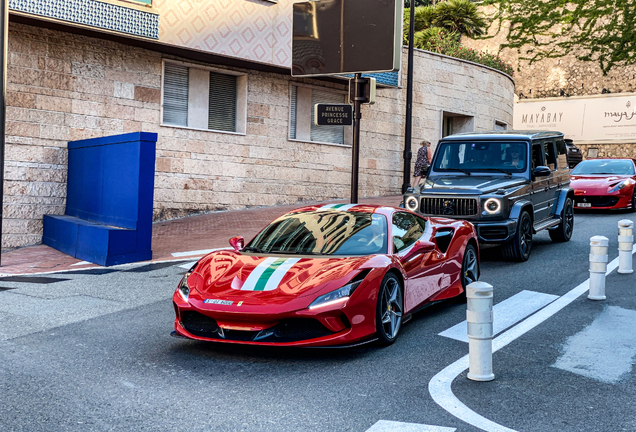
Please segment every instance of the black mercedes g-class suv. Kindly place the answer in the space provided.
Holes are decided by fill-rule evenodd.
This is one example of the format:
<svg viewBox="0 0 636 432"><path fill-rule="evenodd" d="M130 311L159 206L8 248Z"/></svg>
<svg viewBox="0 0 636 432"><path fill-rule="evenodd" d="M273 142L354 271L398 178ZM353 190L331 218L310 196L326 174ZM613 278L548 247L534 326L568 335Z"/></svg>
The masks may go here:
<svg viewBox="0 0 636 432"><path fill-rule="evenodd" d="M409 189L404 196L404 207L426 216L438 216L467 220L475 225L481 243L501 243L504 256L515 261L526 261L531 254L533 233L547 229L552 240L561 242L568 241L571 237L574 223L573 208L573 191L569 186L570 182L566 147L562 133L541 131L498 131L481 133L462 133L443 138L437 146L426 181L415 189Z"/></svg>

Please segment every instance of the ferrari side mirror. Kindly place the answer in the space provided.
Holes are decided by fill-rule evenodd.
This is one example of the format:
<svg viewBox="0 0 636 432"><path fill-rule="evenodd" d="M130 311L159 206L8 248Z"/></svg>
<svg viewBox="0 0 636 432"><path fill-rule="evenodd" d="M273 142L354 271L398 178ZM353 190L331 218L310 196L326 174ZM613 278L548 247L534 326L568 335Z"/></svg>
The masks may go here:
<svg viewBox="0 0 636 432"><path fill-rule="evenodd" d="M244 247L244 238L241 236L237 236L230 239L229 238L229 243L236 252L241 251Z"/></svg>

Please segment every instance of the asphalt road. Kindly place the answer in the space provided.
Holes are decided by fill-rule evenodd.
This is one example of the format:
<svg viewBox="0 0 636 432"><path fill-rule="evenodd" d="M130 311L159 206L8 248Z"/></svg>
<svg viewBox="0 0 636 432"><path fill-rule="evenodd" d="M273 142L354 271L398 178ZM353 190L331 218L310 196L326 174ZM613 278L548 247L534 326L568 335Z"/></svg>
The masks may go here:
<svg viewBox="0 0 636 432"><path fill-rule="evenodd" d="M435 375L468 353L467 343L437 335L465 319L466 305L448 301L425 309L403 328L398 342L387 348L367 346L350 349L274 349L213 344L170 338L174 314L170 297L184 269L169 263L86 272L60 273L40 279L0 279L0 431L348 431L387 430L420 432L440 430L475 431L480 429L455 417L433 400L428 384ZM636 431L636 380L633 367L636 360L636 275L618 275L615 271L607 277L606 301L590 301L584 294L550 318L493 354L494 382L468 381L465 370L452 381L452 392L471 412L501 426L498 430L580 432L585 431ZM596 234L610 238L610 261L617 256L617 220L635 217L632 213L576 214L574 237L569 243L551 243L547 233L537 234L531 258L527 263L503 262L496 247L482 247L482 280L493 285L495 305L525 290L560 297L588 279L589 238Z"/></svg>

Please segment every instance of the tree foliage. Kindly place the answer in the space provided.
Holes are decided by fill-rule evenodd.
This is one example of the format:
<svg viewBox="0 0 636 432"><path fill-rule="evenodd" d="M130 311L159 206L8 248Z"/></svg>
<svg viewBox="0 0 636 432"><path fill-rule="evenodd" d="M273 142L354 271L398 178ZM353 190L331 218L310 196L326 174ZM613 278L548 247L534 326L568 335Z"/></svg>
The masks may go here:
<svg viewBox="0 0 636 432"><path fill-rule="evenodd" d="M520 60L526 60L531 63L547 58L557 58L573 53L579 60L597 62L605 76L613 67L629 65L636 63L636 1L632 0L484 0L483 5L496 5L497 12L490 20L499 24L499 31L506 31L507 42L499 47L518 50ZM511 24L507 29L501 24L507 21Z"/></svg>

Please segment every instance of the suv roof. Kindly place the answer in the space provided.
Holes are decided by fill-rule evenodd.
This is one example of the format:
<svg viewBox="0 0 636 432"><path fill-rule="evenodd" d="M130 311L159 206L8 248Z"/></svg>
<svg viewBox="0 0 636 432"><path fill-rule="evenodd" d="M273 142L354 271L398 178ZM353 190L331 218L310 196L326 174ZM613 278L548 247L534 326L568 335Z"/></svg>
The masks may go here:
<svg viewBox="0 0 636 432"><path fill-rule="evenodd" d="M466 138L485 139L494 139L504 137L510 139L536 139L554 137L562 137L564 133L556 131L510 130L504 131L471 132L469 132L456 134L444 137L443 140L465 140Z"/></svg>

